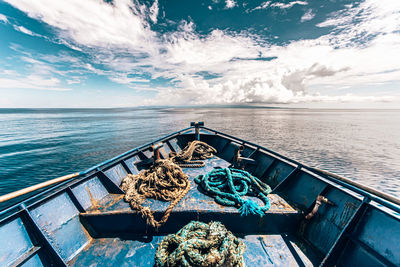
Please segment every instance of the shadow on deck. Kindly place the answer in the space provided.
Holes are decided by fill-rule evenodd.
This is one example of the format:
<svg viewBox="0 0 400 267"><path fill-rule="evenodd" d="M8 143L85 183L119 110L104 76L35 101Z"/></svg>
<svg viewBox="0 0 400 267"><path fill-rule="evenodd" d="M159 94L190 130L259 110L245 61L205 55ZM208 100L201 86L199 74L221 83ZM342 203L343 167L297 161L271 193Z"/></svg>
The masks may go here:
<svg viewBox="0 0 400 267"><path fill-rule="evenodd" d="M79 254L68 263L73 266L154 266L154 258L158 245L165 236L156 236L131 238L132 239L114 238L105 238L93 239L91 243ZM283 235L248 235L240 237L246 245L246 250L244 254L245 266L313 266L313 260L309 255L308 258L296 244L297 240L291 235L281 234Z"/></svg>

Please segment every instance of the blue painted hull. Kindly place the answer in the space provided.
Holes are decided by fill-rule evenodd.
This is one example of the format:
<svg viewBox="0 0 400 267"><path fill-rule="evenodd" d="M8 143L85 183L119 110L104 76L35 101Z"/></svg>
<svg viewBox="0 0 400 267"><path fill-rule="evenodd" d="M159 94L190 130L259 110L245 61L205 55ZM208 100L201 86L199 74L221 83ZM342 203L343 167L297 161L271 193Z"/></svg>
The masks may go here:
<svg viewBox="0 0 400 267"><path fill-rule="evenodd" d="M246 244L247 249L244 255L246 266L334 266L400 266L400 207L362 189L314 172L310 168L267 149L234 137L203 127L201 131L201 140L215 147L218 152L215 158L206 160L206 166L198 169L188 168L182 169L192 181L197 175L206 173L216 167L228 167L234 159L235 150L239 144L245 146L242 155L254 160L255 164L246 165L245 169L271 186L274 192L270 195L271 209L261 218L257 216L240 216L237 209L216 204L213 199L200 192L193 181L190 190L174 209L167 223L157 230L146 225L145 220L124 201L123 192L119 186L123 178L129 173L137 174L142 168L137 163L152 157L151 144L162 142L161 157L166 158L171 151L178 152L190 141L195 138L194 128L191 127L164 137L154 142L129 151L80 173L79 177L56 185L0 212L0 266L153 266L155 250L164 236L177 231L192 220L208 221L220 221ZM161 216L168 203L148 199L145 204L155 211L155 216ZM310 219L305 218L316 206L318 195L328 199L332 204L322 203Z"/></svg>

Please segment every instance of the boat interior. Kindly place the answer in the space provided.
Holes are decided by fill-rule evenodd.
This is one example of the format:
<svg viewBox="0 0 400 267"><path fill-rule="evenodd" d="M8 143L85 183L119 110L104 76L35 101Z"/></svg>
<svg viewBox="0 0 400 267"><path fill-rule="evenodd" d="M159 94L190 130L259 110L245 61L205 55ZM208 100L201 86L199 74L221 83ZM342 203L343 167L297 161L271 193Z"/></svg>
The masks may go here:
<svg viewBox="0 0 400 267"><path fill-rule="evenodd" d="M399 207L357 188L336 181L326 176L314 172L308 167L260 146L204 127L200 127L200 140L214 147L218 152L214 158L205 160L206 165L201 168L182 168L183 172L188 175L191 182L191 189L173 210L167 222L157 230L149 226L139 213L132 209L124 199L124 193L120 188L121 182L128 173L136 174L149 166L145 163L155 155L151 148L155 142L134 149L85 171L78 178L61 183L2 211L0 216L0 263L13 266L154 266L154 256L158 245L164 236L176 232L189 222L195 220L205 222L218 221L245 243L244 261L247 266L400 266L399 242L400 238ZM249 161L243 168L272 187L272 193L268 196L272 206L263 217L255 215L241 216L236 208L219 205L210 197L203 193L193 179L200 174L205 174L215 168L232 166L238 146L242 146L241 156ZM191 127L162 138L156 142L161 142L160 157L167 158L170 152L178 152L196 137L195 129ZM155 200L146 200L145 205L155 211L155 217L160 218L169 204Z"/></svg>

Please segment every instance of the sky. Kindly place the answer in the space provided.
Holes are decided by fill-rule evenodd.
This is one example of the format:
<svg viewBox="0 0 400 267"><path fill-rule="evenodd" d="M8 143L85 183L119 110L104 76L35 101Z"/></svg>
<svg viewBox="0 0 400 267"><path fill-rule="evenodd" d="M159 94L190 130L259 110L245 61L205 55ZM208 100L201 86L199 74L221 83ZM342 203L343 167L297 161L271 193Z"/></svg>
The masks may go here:
<svg viewBox="0 0 400 267"><path fill-rule="evenodd" d="M400 108L400 0L373 0L355 1L329 0L300 1L212 0L201 1L153 0L146 1L128 0L63 0L6 0L0 2L0 108L22 107L33 108L58 107L121 107L144 106L241 105L283 106L294 107Z"/></svg>

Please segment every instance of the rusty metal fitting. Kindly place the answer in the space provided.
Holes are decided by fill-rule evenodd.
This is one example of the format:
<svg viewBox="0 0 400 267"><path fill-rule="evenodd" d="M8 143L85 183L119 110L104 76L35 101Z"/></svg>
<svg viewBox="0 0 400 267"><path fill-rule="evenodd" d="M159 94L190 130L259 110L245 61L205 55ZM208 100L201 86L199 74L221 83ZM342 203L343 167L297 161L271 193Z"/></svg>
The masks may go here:
<svg viewBox="0 0 400 267"><path fill-rule="evenodd" d="M233 144L235 147L234 153L233 164L234 168L240 169L244 169L246 164L251 164L255 165L257 163L254 159L243 157L242 158L241 153L244 149L244 146L242 145L237 144Z"/></svg>
<svg viewBox="0 0 400 267"><path fill-rule="evenodd" d="M195 121L197 122L191 122L191 126L194 126L195 128L195 140L198 140L199 142L200 138L200 126L204 126L204 122L199 122Z"/></svg>
<svg viewBox="0 0 400 267"><path fill-rule="evenodd" d="M315 204L311 212L305 216L305 219L309 220L310 219L317 213L319 208L322 204L323 203L329 204L330 205L334 205L334 203L329 200L325 197L320 195L318 195L316 199Z"/></svg>
<svg viewBox="0 0 400 267"><path fill-rule="evenodd" d="M159 142L161 143L157 143L151 146L151 151L153 151L153 156L154 160L159 160L160 158L160 153L159 149L163 147L163 143Z"/></svg>

